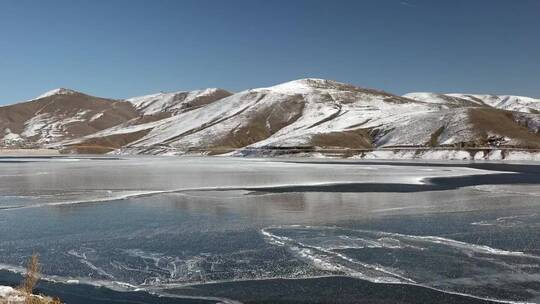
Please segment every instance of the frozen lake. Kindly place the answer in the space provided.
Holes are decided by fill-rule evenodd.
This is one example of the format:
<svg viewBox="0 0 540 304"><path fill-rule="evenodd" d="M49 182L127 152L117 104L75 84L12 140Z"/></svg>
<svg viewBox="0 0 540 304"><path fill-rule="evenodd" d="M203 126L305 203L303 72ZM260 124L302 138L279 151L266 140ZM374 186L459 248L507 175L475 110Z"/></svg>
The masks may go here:
<svg viewBox="0 0 540 304"><path fill-rule="evenodd" d="M33 252L39 253L47 281L40 286L42 291L58 295L72 303L294 303L298 302L371 303L540 303L540 165L528 164L514 165L494 164L319 161L275 159L134 157L126 158L44 157L21 158L0 157L0 265L0 285L18 281L17 272Z"/></svg>

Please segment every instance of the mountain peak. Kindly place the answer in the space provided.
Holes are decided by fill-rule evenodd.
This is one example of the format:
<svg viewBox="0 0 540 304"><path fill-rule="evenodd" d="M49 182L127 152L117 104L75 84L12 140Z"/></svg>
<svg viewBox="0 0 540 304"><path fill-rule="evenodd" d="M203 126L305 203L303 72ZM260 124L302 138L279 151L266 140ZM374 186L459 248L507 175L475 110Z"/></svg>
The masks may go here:
<svg viewBox="0 0 540 304"><path fill-rule="evenodd" d="M311 86L315 86L331 84L338 84L339 82L332 80L323 79L319 78L300 78L302 79L298 79L287 82L285 83L294 83L306 85Z"/></svg>
<svg viewBox="0 0 540 304"><path fill-rule="evenodd" d="M270 90L277 91L283 93L303 93L317 89L338 89L338 90L354 88L354 86L347 84L338 82L333 80L329 80L316 78L304 78L282 83L271 87L265 88Z"/></svg>
<svg viewBox="0 0 540 304"><path fill-rule="evenodd" d="M51 96L58 95L70 95L79 93L75 91L70 89L64 88L58 88L46 92L42 94L35 98L35 99L39 99Z"/></svg>

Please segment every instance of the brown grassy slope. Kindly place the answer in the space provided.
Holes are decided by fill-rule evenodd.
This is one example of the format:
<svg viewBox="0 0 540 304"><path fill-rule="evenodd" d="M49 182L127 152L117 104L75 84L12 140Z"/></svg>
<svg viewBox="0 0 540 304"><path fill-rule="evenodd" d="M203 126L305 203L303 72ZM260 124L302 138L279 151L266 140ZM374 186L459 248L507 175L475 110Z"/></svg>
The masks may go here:
<svg viewBox="0 0 540 304"><path fill-rule="evenodd" d="M87 111L85 115L82 117L85 121L71 123L66 125L63 139L84 136L119 124L139 116L138 112L129 102L100 98L87 95L80 93L57 95L50 96L32 101L0 107L0 135L8 127L12 132L20 134L25 130L25 122L40 114L45 114L60 119L67 119L74 116L82 111ZM104 113L100 118L90 121L91 117L99 113Z"/></svg>
<svg viewBox="0 0 540 304"><path fill-rule="evenodd" d="M211 94L203 96L199 96L189 103L185 104L183 108L182 107L182 112L186 112L200 107L214 102L221 99L228 97L232 95L232 93L225 90L219 89L217 90Z"/></svg>
<svg viewBox="0 0 540 304"><path fill-rule="evenodd" d="M367 130L359 129L358 130L338 132L325 133L319 134L312 136L311 144L318 147L325 148L340 148L363 149L369 149L373 148L372 139Z"/></svg>
<svg viewBox="0 0 540 304"><path fill-rule="evenodd" d="M479 134L478 143L480 145L488 145L488 137L492 134L513 139L512 145L516 145L523 148L531 148L533 149L540 148L540 133L535 133L522 123L518 122L513 112L489 108L471 108L469 111L469 117L474 129Z"/></svg>
<svg viewBox="0 0 540 304"><path fill-rule="evenodd" d="M242 125L231 130L226 136L219 138L212 142L209 148L229 149L234 149L244 147L268 138L283 128L291 124L301 117L305 104L305 102L301 96L293 96L285 102L261 108L257 108L255 115L250 115L248 120L242 122Z"/></svg>
<svg viewBox="0 0 540 304"><path fill-rule="evenodd" d="M108 136L92 138L87 139L76 144L68 145L62 150L62 153L96 154L100 154L107 153L120 148L126 145L143 137L151 131L150 129L129 133L112 135Z"/></svg>

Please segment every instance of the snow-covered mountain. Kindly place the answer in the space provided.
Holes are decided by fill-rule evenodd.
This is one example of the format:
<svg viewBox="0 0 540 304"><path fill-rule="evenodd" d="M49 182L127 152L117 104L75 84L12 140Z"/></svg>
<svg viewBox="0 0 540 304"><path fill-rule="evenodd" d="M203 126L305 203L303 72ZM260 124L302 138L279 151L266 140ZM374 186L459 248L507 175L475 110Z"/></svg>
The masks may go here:
<svg viewBox="0 0 540 304"><path fill-rule="evenodd" d="M540 127L540 117L535 114L502 111L494 108L477 105L470 101L450 97L444 101L418 100L322 79L302 79L267 88L253 89L238 93L188 113L178 115L163 123L153 127L147 135L123 148L123 153L174 153L178 151L201 150L221 152L253 148L278 149L298 147L351 148L361 149L366 148L456 146L476 147L494 145L540 147L538 131Z"/></svg>
<svg viewBox="0 0 540 304"><path fill-rule="evenodd" d="M223 89L213 88L200 90L175 92L171 93L160 93L125 99L138 111L138 116L134 118L109 128L81 137L57 142L48 146L57 148L62 147L67 148L69 151L80 152L82 147L101 147L110 151L121 148L125 145L138 139L144 136L154 128L158 126L166 123L182 113L186 113L205 106L233 94Z"/></svg>
<svg viewBox="0 0 540 304"><path fill-rule="evenodd" d="M39 144L74 152L87 151L110 151L114 153L137 154L231 153L238 155L292 150L311 151L319 149L346 149L356 151L375 149L432 148L472 149L501 147L527 149L540 149L540 101L532 98L509 96L420 93L413 93L402 96L323 79L301 79L265 88L252 89L233 94L220 89L208 89L189 92L161 93L128 99L124 101L103 100L113 109L124 107L129 114L102 128L94 128L93 132L65 133L61 136L51 137L47 127L40 127L45 120L37 109L17 128L3 123L2 109L16 106L0 108L0 131L4 130L4 141L33 140ZM86 113L88 106L77 104L79 110L60 120L66 131L77 119L91 125L103 110ZM29 102L34 103L44 100L70 100L82 94L63 91ZM32 130L45 130L47 135L34 137Z"/></svg>
<svg viewBox="0 0 540 304"><path fill-rule="evenodd" d="M423 93L411 93L404 95L404 97L426 102L445 104L449 106L480 106L489 107L511 111L515 111L529 113L540 113L540 99L536 99L528 97L520 96L504 95L500 96L496 95L468 94L449 94Z"/></svg>
<svg viewBox="0 0 540 304"><path fill-rule="evenodd" d="M400 105L403 111L413 113L422 112L432 108L436 112L437 107L377 91L363 89L340 83L318 79L302 79L267 88L253 89L235 94L192 112L179 115L153 129L141 139L125 147L125 151L138 151L142 149L146 152L161 153L160 149L185 151L193 148L198 149L234 150L245 147L293 147L314 145L359 148L371 147L373 143L363 125L376 118L390 119L399 112L393 110L396 104ZM340 132L339 136L333 132Z"/></svg>

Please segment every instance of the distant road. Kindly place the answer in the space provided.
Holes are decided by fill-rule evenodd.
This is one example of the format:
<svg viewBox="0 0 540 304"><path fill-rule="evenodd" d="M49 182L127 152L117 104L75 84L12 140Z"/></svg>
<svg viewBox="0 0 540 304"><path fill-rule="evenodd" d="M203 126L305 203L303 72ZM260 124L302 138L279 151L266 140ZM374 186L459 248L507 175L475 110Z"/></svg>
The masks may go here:
<svg viewBox="0 0 540 304"><path fill-rule="evenodd" d="M24 156L45 155L58 155L60 154L58 150L52 149L10 149L0 148L0 156Z"/></svg>

